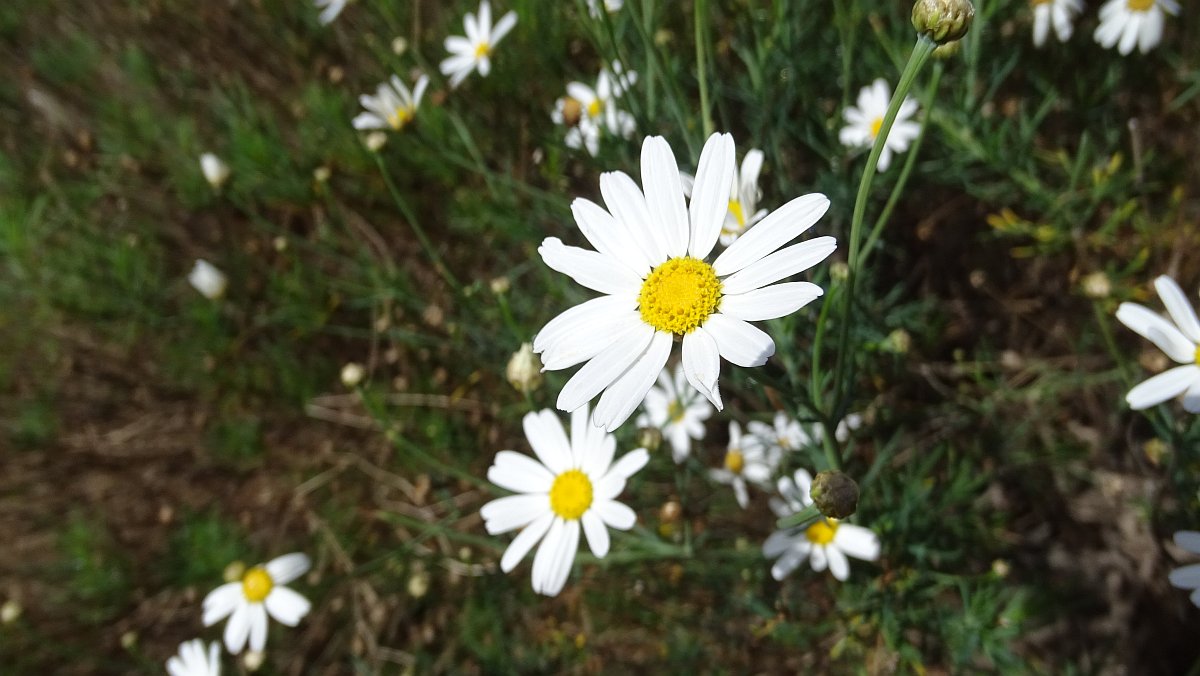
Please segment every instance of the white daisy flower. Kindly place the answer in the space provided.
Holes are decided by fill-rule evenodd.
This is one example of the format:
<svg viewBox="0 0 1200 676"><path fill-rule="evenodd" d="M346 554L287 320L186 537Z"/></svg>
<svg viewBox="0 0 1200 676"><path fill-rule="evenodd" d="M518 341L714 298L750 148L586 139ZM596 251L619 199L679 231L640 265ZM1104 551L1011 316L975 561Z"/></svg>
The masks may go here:
<svg viewBox="0 0 1200 676"><path fill-rule="evenodd" d="M492 51L502 38L508 34L518 21L515 11L509 11L493 26L491 22L491 9L488 0L483 0L480 5L478 20L473 13L468 12L463 19L466 36L451 36L445 39L445 47L452 55L440 63L440 71L450 78L450 87L456 87L476 69L485 78L490 72Z"/></svg>
<svg viewBox="0 0 1200 676"><path fill-rule="evenodd" d="M354 118L353 123L354 128L359 130L380 129L402 130L415 116L422 97L429 84L429 77L423 73L418 79L411 91L397 75L392 75L389 81L379 85L375 96L361 95L359 100L365 111Z"/></svg>
<svg viewBox="0 0 1200 676"><path fill-rule="evenodd" d="M748 425L748 431L763 443L766 449L767 457L776 465L790 452L798 450L819 440L819 435L810 435L799 422L791 418L784 411L777 411L774 417L773 426L757 421L751 421Z"/></svg>
<svg viewBox="0 0 1200 676"><path fill-rule="evenodd" d="M1176 588L1193 590L1190 599L1193 604L1200 607L1200 564L1192 564L1172 570L1169 576L1170 584ZM1177 546L1195 554L1200 554L1200 532L1194 531L1179 531L1174 534L1174 541Z"/></svg>
<svg viewBox="0 0 1200 676"><path fill-rule="evenodd" d="M1200 413L1200 321L1183 291L1174 280L1167 276L1160 276L1155 281L1155 287L1170 316L1170 321L1140 304L1126 302L1119 306L1116 316L1124 325L1152 342L1171 358L1181 365L1146 380L1134 387L1125 397L1132 410L1141 410L1154 406L1182 394L1184 409L1191 413Z"/></svg>
<svg viewBox="0 0 1200 676"><path fill-rule="evenodd" d="M848 556L867 561L876 561L880 554L880 543L877 536L869 529L830 518L823 518L805 528L793 528L776 531L763 544L764 557L778 559L770 570L774 579L781 580L788 575L807 558L811 560L811 568L819 573L827 567L836 579L843 581L848 578L849 570ZM778 480L779 499L772 499L771 508L781 518L796 514L813 503L809 494L813 477L802 468L796 472L794 481L787 476Z"/></svg>
<svg viewBox="0 0 1200 676"><path fill-rule="evenodd" d="M645 412L637 418L636 424L640 427L654 427L659 429L671 445L673 458L676 463L682 463L690 454L691 440L701 440L706 436L704 423L713 413L712 405L687 383L682 364L673 369L663 369L658 378L658 385L649 389L642 404Z"/></svg>
<svg viewBox="0 0 1200 676"><path fill-rule="evenodd" d="M1100 23L1094 33L1094 40L1106 49L1116 46L1120 54L1125 55L1130 53L1136 45L1144 55L1161 42L1166 14L1177 15L1181 7L1173 0L1110 0L1100 9Z"/></svg>
<svg viewBox="0 0 1200 676"><path fill-rule="evenodd" d="M669 358L675 338L682 338L682 365L687 381L719 409L723 407L717 383L721 358L743 367L761 366L775 351L771 337L747 322L771 319L792 313L823 293L820 287L808 282L774 283L805 270L828 257L837 245L828 235L779 249L811 227L828 210L829 200L822 194L799 196L770 215L709 263L705 260L714 249L725 217L734 170L733 138L727 134L713 134L701 153L693 198L685 204L678 166L669 146L663 137L647 137L641 157L643 191L622 171L602 174L599 186L608 210L586 199L576 199L571 206L578 226L596 251L564 245L557 237L546 238L538 249L546 265L605 295L560 313L535 336L534 346L547 370L559 370L586 362L560 392L557 407L572 412L600 394L592 420L610 432L622 424L643 400Z"/></svg>
<svg viewBox="0 0 1200 676"><path fill-rule="evenodd" d="M311 608L310 602L297 592L283 585L296 579L310 569L310 559L304 553L292 553L274 559L265 564L248 569L240 581L227 583L209 593L203 601L203 625L210 626L229 616L224 633L224 643L231 654L239 654L246 645L248 637L250 650L260 652L264 649L267 637L268 615L286 626L296 626Z"/></svg>
<svg viewBox="0 0 1200 676"><path fill-rule="evenodd" d="M837 424L834 435L836 440L840 443L846 443L850 438L852 433L862 427L864 420L863 416L858 413L850 413Z"/></svg>
<svg viewBox="0 0 1200 676"><path fill-rule="evenodd" d="M636 132L636 122L630 113L618 109L615 100L637 81L637 71L624 71L619 62L613 62L611 71L607 68L601 70L594 89L581 82L572 82L567 85L567 97L558 99L551 117L556 124L571 124L564 140L567 146L575 149L586 148L593 157L598 153L601 133L628 139Z"/></svg>
<svg viewBox="0 0 1200 676"><path fill-rule="evenodd" d="M1074 19L1082 12L1084 6L1082 0L1030 0L1034 14L1033 33L1033 41L1035 46L1042 47L1045 43L1052 25L1060 42L1066 42L1072 36Z"/></svg>
<svg viewBox="0 0 1200 676"><path fill-rule="evenodd" d="M879 78L871 85L861 89L855 106L849 107L842 113L848 125L841 130L839 137L843 145L854 148L870 148L874 144L890 103L890 88L886 80ZM910 119L918 110L918 103L910 97L906 97L900 108L878 160L877 167L880 172L886 171L890 164L893 153L904 153L920 133L920 124Z"/></svg>
<svg viewBox="0 0 1200 676"><path fill-rule="evenodd" d="M216 642L210 643L206 654L204 642L199 639L194 639L180 645L178 655L170 657L166 663L167 672L171 676L219 676L221 669L219 649L220 645Z"/></svg>
<svg viewBox="0 0 1200 676"><path fill-rule="evenodd" d="M748 482L760 485L768 485L775 466L769 461L762 442L752 435L743 435L739 424L735 421L731 421L729 431L729 441L722 468L709 470L710 477L716 482L732 486L739 505L744 509L748 506L749 498L747 486Z"/></svg>
<svg viewBox="0 0 1200 676"><path fill-rule="evenodd" d="M223 296L228 284L227 278L220 270L204 259L197 259L187 278L190 285L208 299L215 300Z"/></svg>
<svg viewBox="0 0 1200 676"><path fill-rule="evenodd" d="M649 456L645 449L632 450L614 463L616 439L590 423L586 405L575 410L571 418L570 439L556 413L550 410L528 413L523 420L524 432L538 459L508 450L499 452L487 475L492 483L519 494L493 500L482 507L480 512L490 535L522 529L503 554L500 565L504 572L510 572L540 540L532 570L532 586L535 592L553 597L562 590L572 566L582 531L594 556L601 559L609 552L610 540L607 528L629 530L636 522L636 513L615 499L623 490L627 480L647 463Z"/></svg>
<svg viewBox="0 0 1200 676"><path fill-rule="evenodd" d="M213 189L219 190L227 180L231 172L230 167L215 154L206 152L201 155L199 160L203 175Z"/></svg>
<svg viewBox="0 0 1200 676"><path fill-rule="evenodd" d="M622 9L624 0L602 0L604 10L610 14L615 13ZM590 16L597 19L601 17L601 11L600 7L601 3L599 0L587 0L588 11Z"/></svg>
<svg viewBox="0 0 1200 676"><path fill-rule="evenodd" d="M314 0L315 6L322 10L319 16L319 22L323 25L327 25L333 22L340 14L349 2L349 0Z"/></svg>

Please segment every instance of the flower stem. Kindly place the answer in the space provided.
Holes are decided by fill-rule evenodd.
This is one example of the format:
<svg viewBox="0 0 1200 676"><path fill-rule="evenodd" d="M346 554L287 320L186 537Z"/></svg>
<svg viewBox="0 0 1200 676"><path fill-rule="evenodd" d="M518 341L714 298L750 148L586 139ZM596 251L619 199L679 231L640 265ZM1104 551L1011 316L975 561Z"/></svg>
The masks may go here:
<svg viewBox="0 0 1200 676"><path fill-rule="evenodd" d="M707 0L694 0L694 31L697 68L704 138L708 138L713 133L714 129L711 113L708 88L706 42L704 31L704 23L707 13Z"/></svg>
<svg viewBox="0 0 1200 676"><path fill-rule="evenodd" d="M461 291L461 285L448 268L428 238L412 210L395 185L380 155L376 153L374 157L394 202L410 225L420 244L438 272L456 293Z"/></svg>
<svg viewBox="0 0 1200 676"><path fill-rule="evenodd" d="M780 518L776 523L776 527L780 529L801 528L806 527L823 517L816 505L809 505L800 511L785 517Z"/></svg>

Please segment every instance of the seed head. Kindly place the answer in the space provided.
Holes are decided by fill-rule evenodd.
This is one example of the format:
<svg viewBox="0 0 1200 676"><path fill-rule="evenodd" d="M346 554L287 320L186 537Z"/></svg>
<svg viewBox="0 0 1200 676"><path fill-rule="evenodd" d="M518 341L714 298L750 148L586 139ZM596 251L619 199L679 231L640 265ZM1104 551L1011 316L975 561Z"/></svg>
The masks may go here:
<svg viewBox="0 0 1200 676"><path fill-rule="evenodd" d="M837 471L819 472L814 479L810 491L811 498L823 515L829 518L841 519L851 516L856 510L859 492L856 482L844 473Z"/></svg>

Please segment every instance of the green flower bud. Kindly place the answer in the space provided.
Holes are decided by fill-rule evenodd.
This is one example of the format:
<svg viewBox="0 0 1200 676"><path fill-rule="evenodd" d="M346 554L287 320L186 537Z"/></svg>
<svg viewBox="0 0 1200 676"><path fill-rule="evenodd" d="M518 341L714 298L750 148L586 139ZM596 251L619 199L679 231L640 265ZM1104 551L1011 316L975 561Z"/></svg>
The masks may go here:
<svg viewBox="0 0 1200 676"><path fill-rule="evenodd" d="M810 495L814 503L825 517L837 519L843 519L855 513L859 496L859 490L856 482L844 473L837 471L819 472L814 479L810 491Z"/></svg>
<svg viewBox="0 0 1200 676"><path fill-rule="evenodd" d="M973 20L975 11L970 0L916 0L912 13L912 23L917 32L928 37L939 45L959 40L967 33Z"/></svg>

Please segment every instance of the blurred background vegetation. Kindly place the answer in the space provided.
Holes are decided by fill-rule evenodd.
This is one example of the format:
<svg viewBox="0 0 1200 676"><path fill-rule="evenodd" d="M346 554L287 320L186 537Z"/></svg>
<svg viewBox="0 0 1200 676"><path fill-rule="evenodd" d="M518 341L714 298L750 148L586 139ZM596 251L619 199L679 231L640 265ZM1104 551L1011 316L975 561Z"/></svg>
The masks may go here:
<svg viewBox="0 0 1200 676"><path fill-rule="evenodd" d="M1186 6L1154 53L1124 58L1091 42L1098 3L1090 3L1071 42L1033 49L1026 0L978 0L976 23L959 56L929 65L916 85L928 129L865 277L848 351L860 376L845 407L866 413L847 468L864 486L859 521L880 533L884 555L877 565L855 563L847 584L803 568L780 585L758 551L774 522L760 491L747 512L701 475L724 451L724 423L711 422L706 447L679 471L661 451L626 491L641 523L602 563L582 555L562 596L536 598L524 566L506 577L495 566L505 540L486 537L476 510L492 495L480 481L496 450L525 447L518 419L532 407L552 407L563 373L526 399L503 379L508 355L583 292L541 264L534 250L545 235L579 243L567 206L574 195L594 196L600 170L636 171L639 142L606 141L597 159L566 149L548 114L569 80L587 80L615 57L642 75L626 100L642 134L665 134L687 170L702 143L692 4L635 0L609 18L591 21L581 3L509 0L521 22L496 49L492 74L449 92L436 67L472 2L355 1L327 28L303 0L69 2L20 0L0 5L0 595L23 612L0 628L0 672L25 674L157 673L182 640L220 633L200 628L200 601L235 559L251 563L299 549L314 557L314 571L295 585L315 606L298 630L273 627L263 673L659 673L912 672L1181 673L1195 666L1197 609L1165 577L1186 556L1168 543L1174 530L1200 527L1200 428L1175 405L1133 416L1122 401L1127 387L1164 364L1151 346L1111 320L1120 300L1148 301L1157 274L1173 274L1196 301L1200 163L1200 16ZM766 152L763 206L819 190L834 204L816 230L844 238L864 157L837 144L842 109L877 76L894 82L913 41L908 2L709 0L704 26L715 126ZM395 71L408 81L420 70L434 79L416 122L373 155L350 125L359 97ZM771 323L781 378L808 383L814 312ZM727 419L764 419L787 402L743 373L726 373ZM224 300L207 301L184 280L195 258L207 258L231 277ZM220 193L206 184L196 159L208 150L227 161L233 174ZM904 155L875 183L870 225L903 171ZM414 222L427 232L451 274L440 275L412 235ZM348 391L337 375L348 361L366 365L364 385ZM1081 281L1102 272L1109 292L1085 295Z"/></svg>

